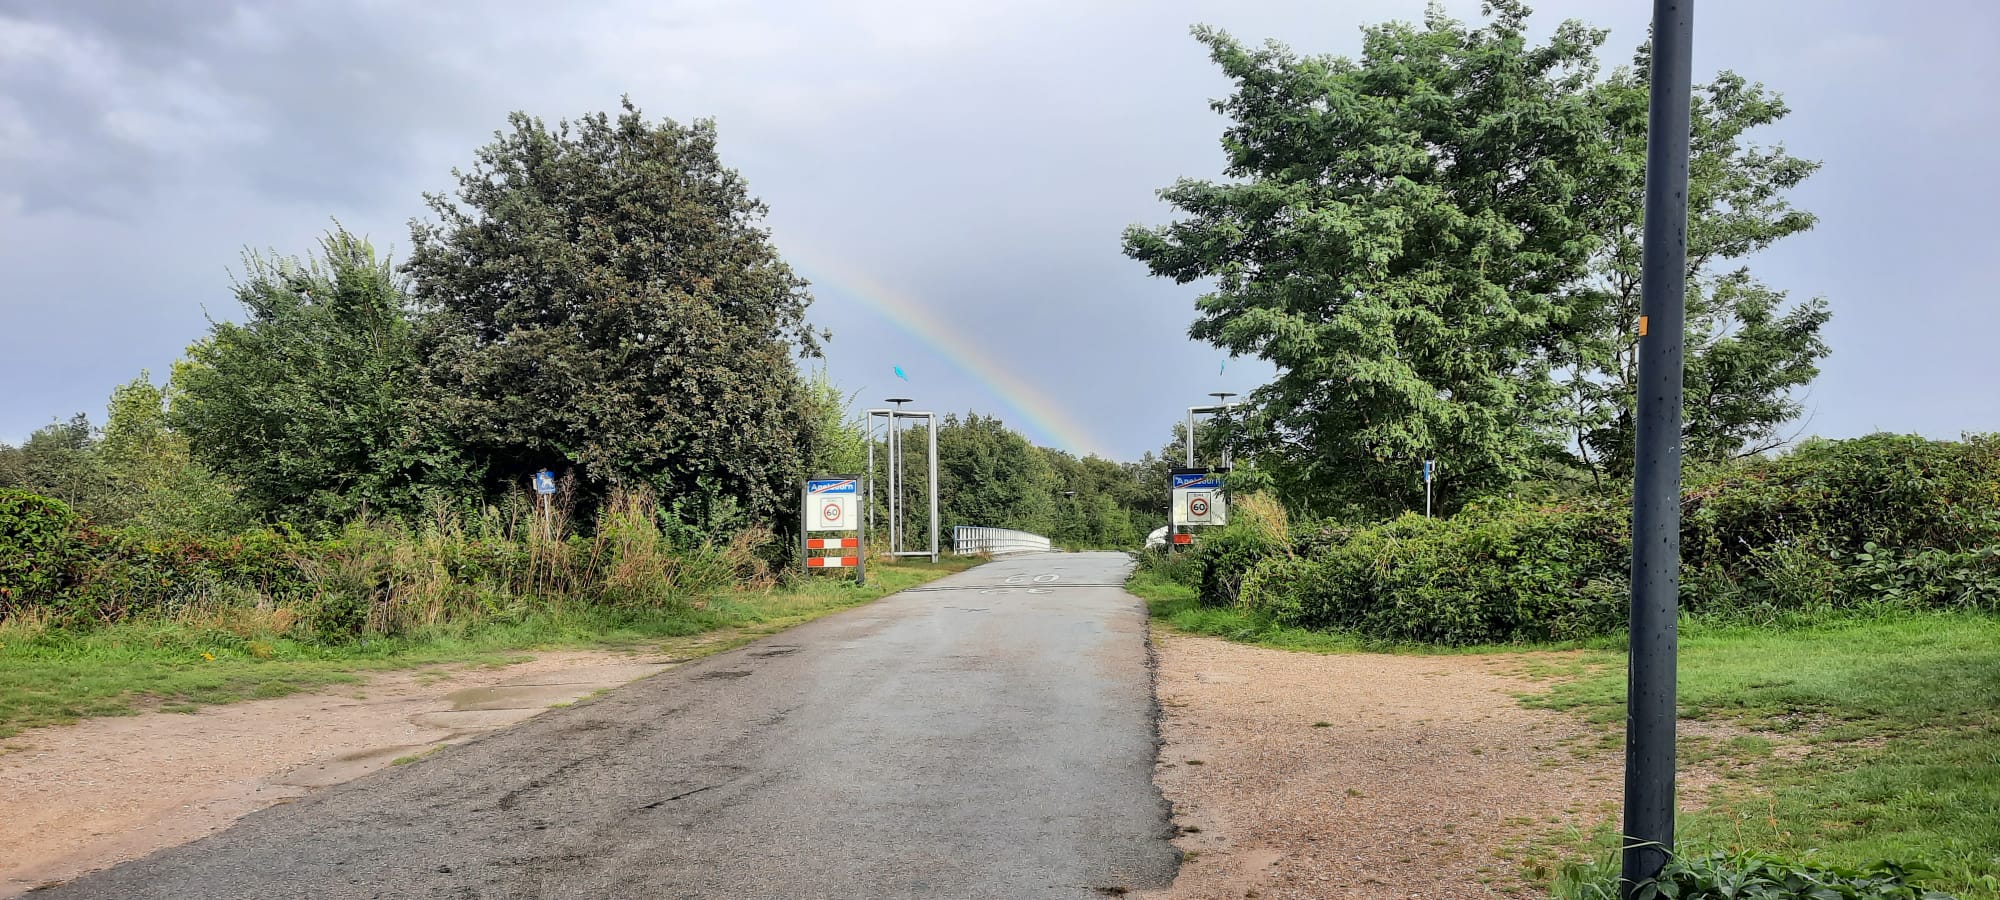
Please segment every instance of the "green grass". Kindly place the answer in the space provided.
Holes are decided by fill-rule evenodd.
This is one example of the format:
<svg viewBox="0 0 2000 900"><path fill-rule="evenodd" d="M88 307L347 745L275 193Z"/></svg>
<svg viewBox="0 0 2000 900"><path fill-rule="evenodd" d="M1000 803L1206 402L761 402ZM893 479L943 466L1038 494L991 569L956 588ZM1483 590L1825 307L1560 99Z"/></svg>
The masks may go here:
<svg viewBox="0 0 2000 900"><path fill-rule="evenodd" d="M205 705L276 696L358 679L365 672L447 663L501 664L518 659L520 651L576 647L605 647L660 650L679 656L704 655L973 566L979 559L946 557L933 567L927 561L872 565L867 589L825 576L784 590L727 592L709 598L700 608L630 611L589 608L530 614L513 621L485 620L442 627L417 635L328 644L272 634L256 616L220 617L208 625L171 621L134 622L80 631L0 623L0 739L33 727L156 709L189 713Z"/></svg>
<svg viewBox="0 0 2000 900"><path fill-rule="evenodd" d="M1837 865L1860 866L1883 859L1925 867L1924 884L1965 897L2000 898L2000 618L1977 614L1906 614L1879 618L1835 618L1779 629L1682 622L1679 664L1679 696L1683 720L1720 724L1740 733L1714 737L1684 733L1679 750L1683 764L1728 773L1702 810L1681 819L1682 847L1700 850L1755 850ZM1189 587L1141 570L1127 588L1147 601L1154 617L1176 630L1282 649L1327 653L1369 651L1451 653L1565 649L1583 652L1527 660L1522 674L1551 686L1525 704L1574 712L1601 726L1603 741L1574 751L1586 755L1620 751L1625 697L1624 636L1564 645L1434 648L1378 645L1349 636L1282 627L1245 610L1202 608ZM1611 822L1573 822L1534 841L1539 855L1557 857L1616 844ZM1610 859L1556 878L1558 896L1581 897L1617 863Z"/></svg>
<svg viewBox="0 0 2000 900"><path fill-rule="evenodd" d="M1721 743L1683 740L1683 764L1700 764L1713 754L1748 764L1748 772L1724 784L1702 812L1683 818L1679 831L1693 846L1760 850L1851 866L1886 859L1930 868L1929 885L1970 897L2000 897L2000 619L1973 614L1938 614L1837 622L1784 631L1688 626L1681 641L1679 693L1683 720L1727 722L1750 732ZM1607 654L1610 665L1530 699L1531 705L1574 710L1607 725L1622 721L1625 684L1621 658ZM1788 745L1804 755L1774 752Z"/></svg>
<svg viewBox="0 0 2000 900"><path fill-rule="evenodd" d="M1147 601L1151 615L1176 630L1289 650L1327 653L1357 651L1365 648L1364 642L1352 637L1277 625L1243 610L1204 607L1199 604L1194 589L1154 573L1140 570L1127 581L1127 591Z"/></svg>

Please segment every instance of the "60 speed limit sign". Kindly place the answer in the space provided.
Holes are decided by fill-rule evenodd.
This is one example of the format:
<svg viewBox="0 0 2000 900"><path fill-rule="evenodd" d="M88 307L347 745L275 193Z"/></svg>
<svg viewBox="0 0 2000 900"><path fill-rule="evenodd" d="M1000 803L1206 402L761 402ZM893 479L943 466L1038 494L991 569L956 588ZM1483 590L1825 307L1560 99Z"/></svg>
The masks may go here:
<svg viewBox="0 0 2000 900"><path fill-rule="evenodd" d="M1189 500L1188 506L1190 515L1195 518L1207 518L1209 511L1209 503L1207 499L1202 497L1196 497Z"/></svg>

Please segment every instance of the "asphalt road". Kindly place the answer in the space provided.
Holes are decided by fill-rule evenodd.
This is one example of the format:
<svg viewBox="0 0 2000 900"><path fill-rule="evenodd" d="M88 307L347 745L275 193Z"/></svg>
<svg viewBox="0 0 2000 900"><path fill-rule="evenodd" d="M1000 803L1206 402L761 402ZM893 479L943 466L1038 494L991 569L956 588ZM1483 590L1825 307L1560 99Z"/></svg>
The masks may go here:
<svg viewBox="0 0 2000 900"><path fill-rule="evenodd" d="M1040 554L987 565L617 689L597 700L545 714L513 728L243 819L227 831L34 894L36 898L586 897L591 898L1084 898L1166 885L1177 867L1166 805L1151 780L1157 735L1143 607L1120 588L1128 563L1123 554Z"/></svg>

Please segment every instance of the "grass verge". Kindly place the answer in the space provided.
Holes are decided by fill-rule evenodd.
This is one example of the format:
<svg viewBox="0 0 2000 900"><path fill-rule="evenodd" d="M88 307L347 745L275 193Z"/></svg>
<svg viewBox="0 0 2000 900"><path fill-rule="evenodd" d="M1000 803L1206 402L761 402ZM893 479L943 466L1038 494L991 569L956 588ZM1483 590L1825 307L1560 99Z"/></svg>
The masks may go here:
<svg viewBox="0 0 2000 900"><path fill-rule="evenodd" d="M1921 883L1967 897L2000 898L2000 620L1978 614L1939 614L1838 622L1782 631L1750 628L1684 628L1679 665L1683 766L1702 765L1722 775L1700 812L1683 817L1678 829L1687 846L1728 851L1755 850L1851 867L1886 859L1927 869ZM1527 701L1532 705L1577 711L1611 728L1622 721L1625 689L1623 665L1607 665ZM1581 886L1603 880L1608 860L1565 878ZM1575 888L1567 896L1590 896Z"/></svg>
<svg viewBox="0 0 2000 900"><path fill-rule="evenodd" d="M826 577L770 591L735 591L712 595L702 604L658 610L561 609L452 625L405 637L330 643L295 640L269 628L270 618L249 610L222 610L175 620L131 622L81 632L22 623L0 624L0 740L32 727L152 710L191 712L205 705L277 696L334 683L355 681L365 672L443 663L503 664L518 658L520 651L583 647L655 649L679 656L705 655L968 568L983 560L946 556L935 567L927 562L871 563L868 588Z"/></svg>
<svg viewBox="0 0 2000 900"><path fill-rule="evenodd" d="M2000 898L2000 618L1966 613L1835 619L1779 629L1683 622L1680 646L1681 766L1714 778L1714 788L1679 824L1682 850L1696 853L1758 851L1854 869L1885 859L1922 868L1920 883L1967 898ZM1604 742L1578 752L1619 752L1626 686L1622 636L1563 646L1490 646L1452 649L1378 645L1350 636L1283 627L1244 610L1201 607L1192 588L1141 570L1127 588L1147 601L1153 617L1175 630L1287 650L1318 652L1489 652L1568 649L1588 652L1526 661L1524 674L1549 683L1548 691L1523 699L1531 706L1572 711L1602 726ZM1575 822L1533 841L1541 856L1585 855L1598 861L1559 872L1546 867L1534 876L1565 898L1599 897L1616 879L1615 822Z"/></svg>

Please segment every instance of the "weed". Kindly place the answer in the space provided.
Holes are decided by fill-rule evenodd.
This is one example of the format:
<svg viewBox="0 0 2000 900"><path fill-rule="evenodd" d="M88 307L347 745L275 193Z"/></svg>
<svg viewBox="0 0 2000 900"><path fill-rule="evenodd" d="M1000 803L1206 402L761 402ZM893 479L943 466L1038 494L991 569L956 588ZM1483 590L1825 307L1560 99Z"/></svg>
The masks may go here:
<svg viewBox="0 0 2000 900"><path fill-rule="evenodd" d="M399 757L391 761L391 766L401 766L410 764L429 757L445 750L447 745L439 745L420 753Z"/></svg>

